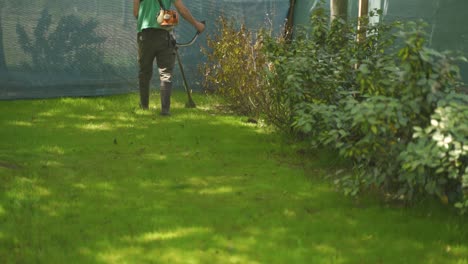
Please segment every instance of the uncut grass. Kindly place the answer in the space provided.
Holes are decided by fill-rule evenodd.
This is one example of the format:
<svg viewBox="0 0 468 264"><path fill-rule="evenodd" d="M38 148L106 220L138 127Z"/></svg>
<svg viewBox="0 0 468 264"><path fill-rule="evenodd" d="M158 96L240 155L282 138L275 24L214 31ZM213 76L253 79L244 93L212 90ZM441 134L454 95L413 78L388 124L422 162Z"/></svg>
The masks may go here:
<svg viewBox="0 0 468 264"><path fill-rule="evenodd" d="M0 101L0 261L4 263L468 263L468 220L436 205L426 204L410 208L388 207L371 198L355 200L343 196L322 180L332 165L333 155L327 152L310 154L306 159L275 134L243 121L242 117L216 114L210 109L215 100L197 94L194 98L199 107L195 109L184 109L185 95L177 92L173 100L173 115L168 118L158 116L156 103L149 112L136 109L138 95L133 94L96 98ZM158 100L157 94L152 94L152 101Z"/></svg>

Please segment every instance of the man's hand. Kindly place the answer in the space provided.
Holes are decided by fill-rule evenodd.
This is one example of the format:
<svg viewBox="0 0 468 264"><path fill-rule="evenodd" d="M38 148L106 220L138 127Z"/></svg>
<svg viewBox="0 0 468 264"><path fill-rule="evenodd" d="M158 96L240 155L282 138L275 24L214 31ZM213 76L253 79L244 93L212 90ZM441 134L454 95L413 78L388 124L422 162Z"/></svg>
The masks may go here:
<svg viewBox="0 0 468 264"><path fill-rule="evenodd" d="M201 33L202 32L205 30L205 25L194 18L187 7L183 4L182 0L175 0L174 4L177 10L183 18L195 27L197 31Z"/></svg>
<svg viewBox="0 0 468 264"><path fill-rule="evenodd" d="M206 25L205 27L205 24L197 21L195 25L195 27L197 30L197 32L202 33L205 29Z"/></svg>

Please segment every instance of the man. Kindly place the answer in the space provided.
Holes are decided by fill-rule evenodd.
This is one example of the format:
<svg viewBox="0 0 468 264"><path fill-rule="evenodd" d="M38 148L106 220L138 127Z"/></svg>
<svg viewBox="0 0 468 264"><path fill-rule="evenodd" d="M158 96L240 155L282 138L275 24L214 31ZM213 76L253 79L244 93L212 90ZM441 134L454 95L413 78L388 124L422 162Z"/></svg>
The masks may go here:
<svg viewBox="0 0 468 264"><path fill-rule="evenodd" d="M194 18L191 13L181 0L133 0L133 15L137 18L138 40L139 85L140 95L140 105L142 109L149 109L149 87L152 76L154 58L156 60L159 71L159 76L161 83L160 93L161 97L161 115L170 115L170 101L172 86L172 75L176 59L175 48L175 42L172 37L171 29L165 28L158 23L156 19L159 13L161 8L159 3L161 3L165 9L169 9L173 3L179 14L200 32L204 31L205 25Z"/></svg>

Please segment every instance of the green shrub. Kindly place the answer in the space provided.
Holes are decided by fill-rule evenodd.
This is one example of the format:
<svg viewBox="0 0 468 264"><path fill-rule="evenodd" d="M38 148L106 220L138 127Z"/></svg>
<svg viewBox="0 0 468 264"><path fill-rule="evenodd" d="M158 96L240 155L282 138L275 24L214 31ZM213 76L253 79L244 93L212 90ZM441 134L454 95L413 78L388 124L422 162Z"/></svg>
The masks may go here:
<svg viewBox="0 0 468 264"><path fill-rule="evenodd" d="M451 94L438 102L438 106L431 117L430 123L426 128L414 127L414 140L409 143L405 151L401 152L399 159L402 164L399 180L403 183L401 189L405 193L423 192L438 195L441 199L461 207L467 208L468 195L464 195L463 190L468 188L468 95Z"/></svg>
<svg viewBox="0 0 468 264"><path fill-rule="evenodd" d="M268 95L277 99L274 103L279 103L285 111L268 114L270 123L288 128L292 126L304 103L319 104L328 104L335 105L343 98L350 94L367 93L366 88L372 89L371 85L362 85L359 91L359 82L365 78L357 78L356 66L360 65L363 73L373 65L380 65L385 64L386 68L382 68L381 75L387 75L384 69L389 68L393 70L392 65L387 65L383 59L388 59L382 56L383 52L392 45L394 38L389 32L393 27L381 24L368 27L369 36L361 42L356 42L356 24L348 23L337 18L329 25L330 18L324 6L314 9L311 19L310 27L297 29L295 33L295 40L290 43L272 38L266 38L265 45L265 52L270 63L272 72L268 76ZM375 79L383 79L374 75Z"/></svg>
<svg viewBox="0 0 468 264"><path fill-rule="evenodd" d="M314 146L327 146L338 150L340 155L353 161L354 171L337 179L336 183L348 194L355 195L361 190L370 188L379 189L392 197L409 201L424 195L436 195L464 209L467 205L462 189L466 187L466 125L466 99L461 95L451 96L458 84L459 74L455 61L459 59L447 52L441 53L425 46L424 24L413 23L368 27L366 40L357 43L354 38L342 36L357 34L341 22L328 28L316 24L325 21L323 11L317 11L314 15L311 38L306 40L300 38L296 44L292 43L293 51L285 53L287 58L279 56L269 58L282 58L275 69L280 76L276 78L283 87L286 100L290 105L294 128L309 137ZM307 57L294 64L297 54ZM432 126L444 123L444 131ZM451 142L441 146L435 139ZM301 69L299 65L306 65L307 70ZM394 29L400 30L393 35Z"/></svg>
<svg viewBox="0 0 468 264"><path fill-rule="evenodd" d="M468 185L467 146L467 96L455 93L459 78L459 71L455 62L459 59L448 52L439 52L427 47L424 24L411 22L404 25L399 23L368 25L357 31L355 24L336 19L329 25L329 15L323 7L314 9L310 27L295 30L295 40L290 42L262 33L252 40L252 34L241 27L240 31L235 28L233 23L221 20L221 34L208 42L213 52L208 54L209 62L205 68L207 84L213 85L242 113L254 113L264 116L269 123L284 131L293 132L310 141L315 148L325 146L337 150L341 156L353 161L354 172L338 177L335 182L348 194L355 195L361 191L369 188L381 190L389 197L410 201L425 195L436 195L465 211L468 207L468 200L465 192ZM363 33L367 36L356 41L358 33Z"/></svg>
<svg viewBox="0 0 468 264"><path fill-rule="evenodd" d="M264 55L261 51L262 47L261 32L254 39L254 34L243 25L237 26L234 21L221 16L218 20L219 29L217 33L208 37L207 46L203 51L207 58L207 62L202 66L201 70L204 76L204 80L203 85L205 90L209 92L215 92L221 95L233 110L240 114L257 116L264 101L263 85L265 73L264 68L266 64Z"/></svg>

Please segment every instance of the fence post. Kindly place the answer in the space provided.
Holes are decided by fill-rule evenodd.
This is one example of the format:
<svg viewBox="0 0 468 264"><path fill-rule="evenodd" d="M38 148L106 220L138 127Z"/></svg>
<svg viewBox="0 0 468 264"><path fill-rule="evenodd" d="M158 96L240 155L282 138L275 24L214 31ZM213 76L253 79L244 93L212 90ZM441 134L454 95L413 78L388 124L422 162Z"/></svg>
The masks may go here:
<svg viewBox="0 0 468 264"><path fill-rule="evenodd" d="M348 0L332 0L330 1L331 21L332 21L337 18L340 18L346 21L347 20L348 12Z"/></svg>

